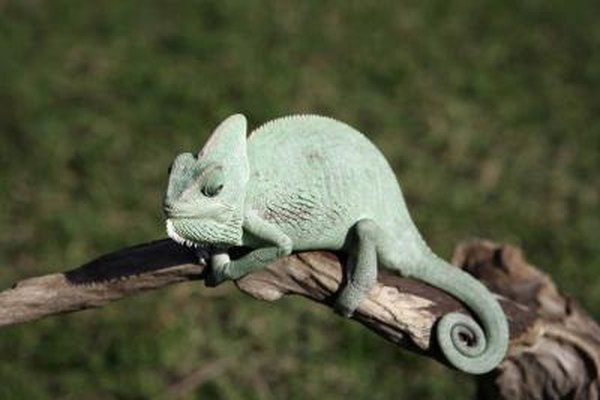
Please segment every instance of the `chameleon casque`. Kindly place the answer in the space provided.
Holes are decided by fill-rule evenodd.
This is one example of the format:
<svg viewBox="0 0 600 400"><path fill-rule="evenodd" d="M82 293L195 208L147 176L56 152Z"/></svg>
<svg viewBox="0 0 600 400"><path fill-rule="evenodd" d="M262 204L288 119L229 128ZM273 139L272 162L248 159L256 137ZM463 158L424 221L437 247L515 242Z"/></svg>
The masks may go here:
<svg viewBox="0 0 600 400"><path fill-rule="evenodd" d="M481 324L461 313L450 313L441 318L436 329L438 343L449 363L463 371L475 374L489 372L504 358L508 343L508 327L506 318L496 299L479 281L435 255L425 243L410 216L394 173L381 152L363 135L348 125L330 118L312 115L297 115L275 119L258 128L247 138L247 123L244 115L236 114L221 122L198 155L187 153L178 155L171 166L164 207L168 235L175 241L198 249L209 249L211 266L208 281L211 286L230 279L237 279L297 250L342 250L348 253L347 282L336 299L336 311L349 317L377 281L377 264L444 290L463 302L474 312ZM252 251L238 259L231 260L226 250L235 246L248 246Z"/></svg>

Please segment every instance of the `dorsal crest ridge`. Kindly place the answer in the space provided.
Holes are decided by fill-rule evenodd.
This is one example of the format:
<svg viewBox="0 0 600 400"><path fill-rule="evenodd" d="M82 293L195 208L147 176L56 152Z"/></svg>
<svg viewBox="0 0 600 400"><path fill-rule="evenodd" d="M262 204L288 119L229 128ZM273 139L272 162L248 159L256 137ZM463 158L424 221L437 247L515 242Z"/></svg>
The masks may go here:
<svg viewBox="0 0 600 400"><path fill-rule="evenodd" d="M301 113L299 114L293 114L276 118L272 120L266 122L254 129L250 134L249 139L256 135L262 132L266 132L276 125L284 125L294 122L300 122L308 120L319 120L326 121L343 125L347 125L346 124L334 118L325 116L319 114L305 113Z"/></svg>

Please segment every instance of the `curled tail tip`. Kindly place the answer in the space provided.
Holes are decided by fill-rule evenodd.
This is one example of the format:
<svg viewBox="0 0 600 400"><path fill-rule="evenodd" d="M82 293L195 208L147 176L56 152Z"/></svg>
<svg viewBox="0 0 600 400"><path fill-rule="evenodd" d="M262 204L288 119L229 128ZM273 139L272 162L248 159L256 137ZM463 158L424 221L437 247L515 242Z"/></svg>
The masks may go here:
<svg viewBox="0 0 600 400"><path fill-rule="evenodd" d="M508 347L508 327L505 320L500 320L497 329L485 333L473 319L463 314L457 313L451 313L442 317L437 326L437 337L440 348L449 363L459 370L472 374L485 374L497 367L505 357Z"/></svg>

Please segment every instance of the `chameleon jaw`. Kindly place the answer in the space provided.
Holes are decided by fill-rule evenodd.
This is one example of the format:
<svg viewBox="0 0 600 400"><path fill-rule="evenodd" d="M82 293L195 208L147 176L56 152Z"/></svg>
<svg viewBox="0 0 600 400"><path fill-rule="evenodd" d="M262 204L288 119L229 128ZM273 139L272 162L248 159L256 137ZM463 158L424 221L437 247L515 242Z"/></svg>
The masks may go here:
<svg viewBox="0 0 600 400"><path fill-rule="evenodd" d="M173 240L179 244L190 248L194 248L194 249L198 248L198 243L195 242L184 238L179 235L176 231L174 227L173 223L171 219L167 219L166 222L166 228L168 236Z"/></svg>

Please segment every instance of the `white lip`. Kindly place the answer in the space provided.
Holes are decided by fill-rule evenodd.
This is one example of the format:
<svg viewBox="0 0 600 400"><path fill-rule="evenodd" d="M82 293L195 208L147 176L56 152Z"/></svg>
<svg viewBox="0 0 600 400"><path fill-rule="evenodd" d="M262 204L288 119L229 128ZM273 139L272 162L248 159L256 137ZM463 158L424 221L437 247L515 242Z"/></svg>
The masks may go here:
<svg viewBox="0 0 600 400"><path fill-rule="evenodd" d="M173 223L171 219L167 219L166 222L166 228L168 236L173 240L178 243L185 246L193 248L198 248L198 244L190 240L188 240L180 236L176 231L173 225Z"/></svg>
<svg viewBox="0 0 600 400"><path fill-rule="evenodd" d="M205 204L201 207L190 205L179 205L176 207L171 206L164 208L165 214L168 219L210 219L216 222L225 222L229 220L231 209L224 204L216 203Z"/></svg>

